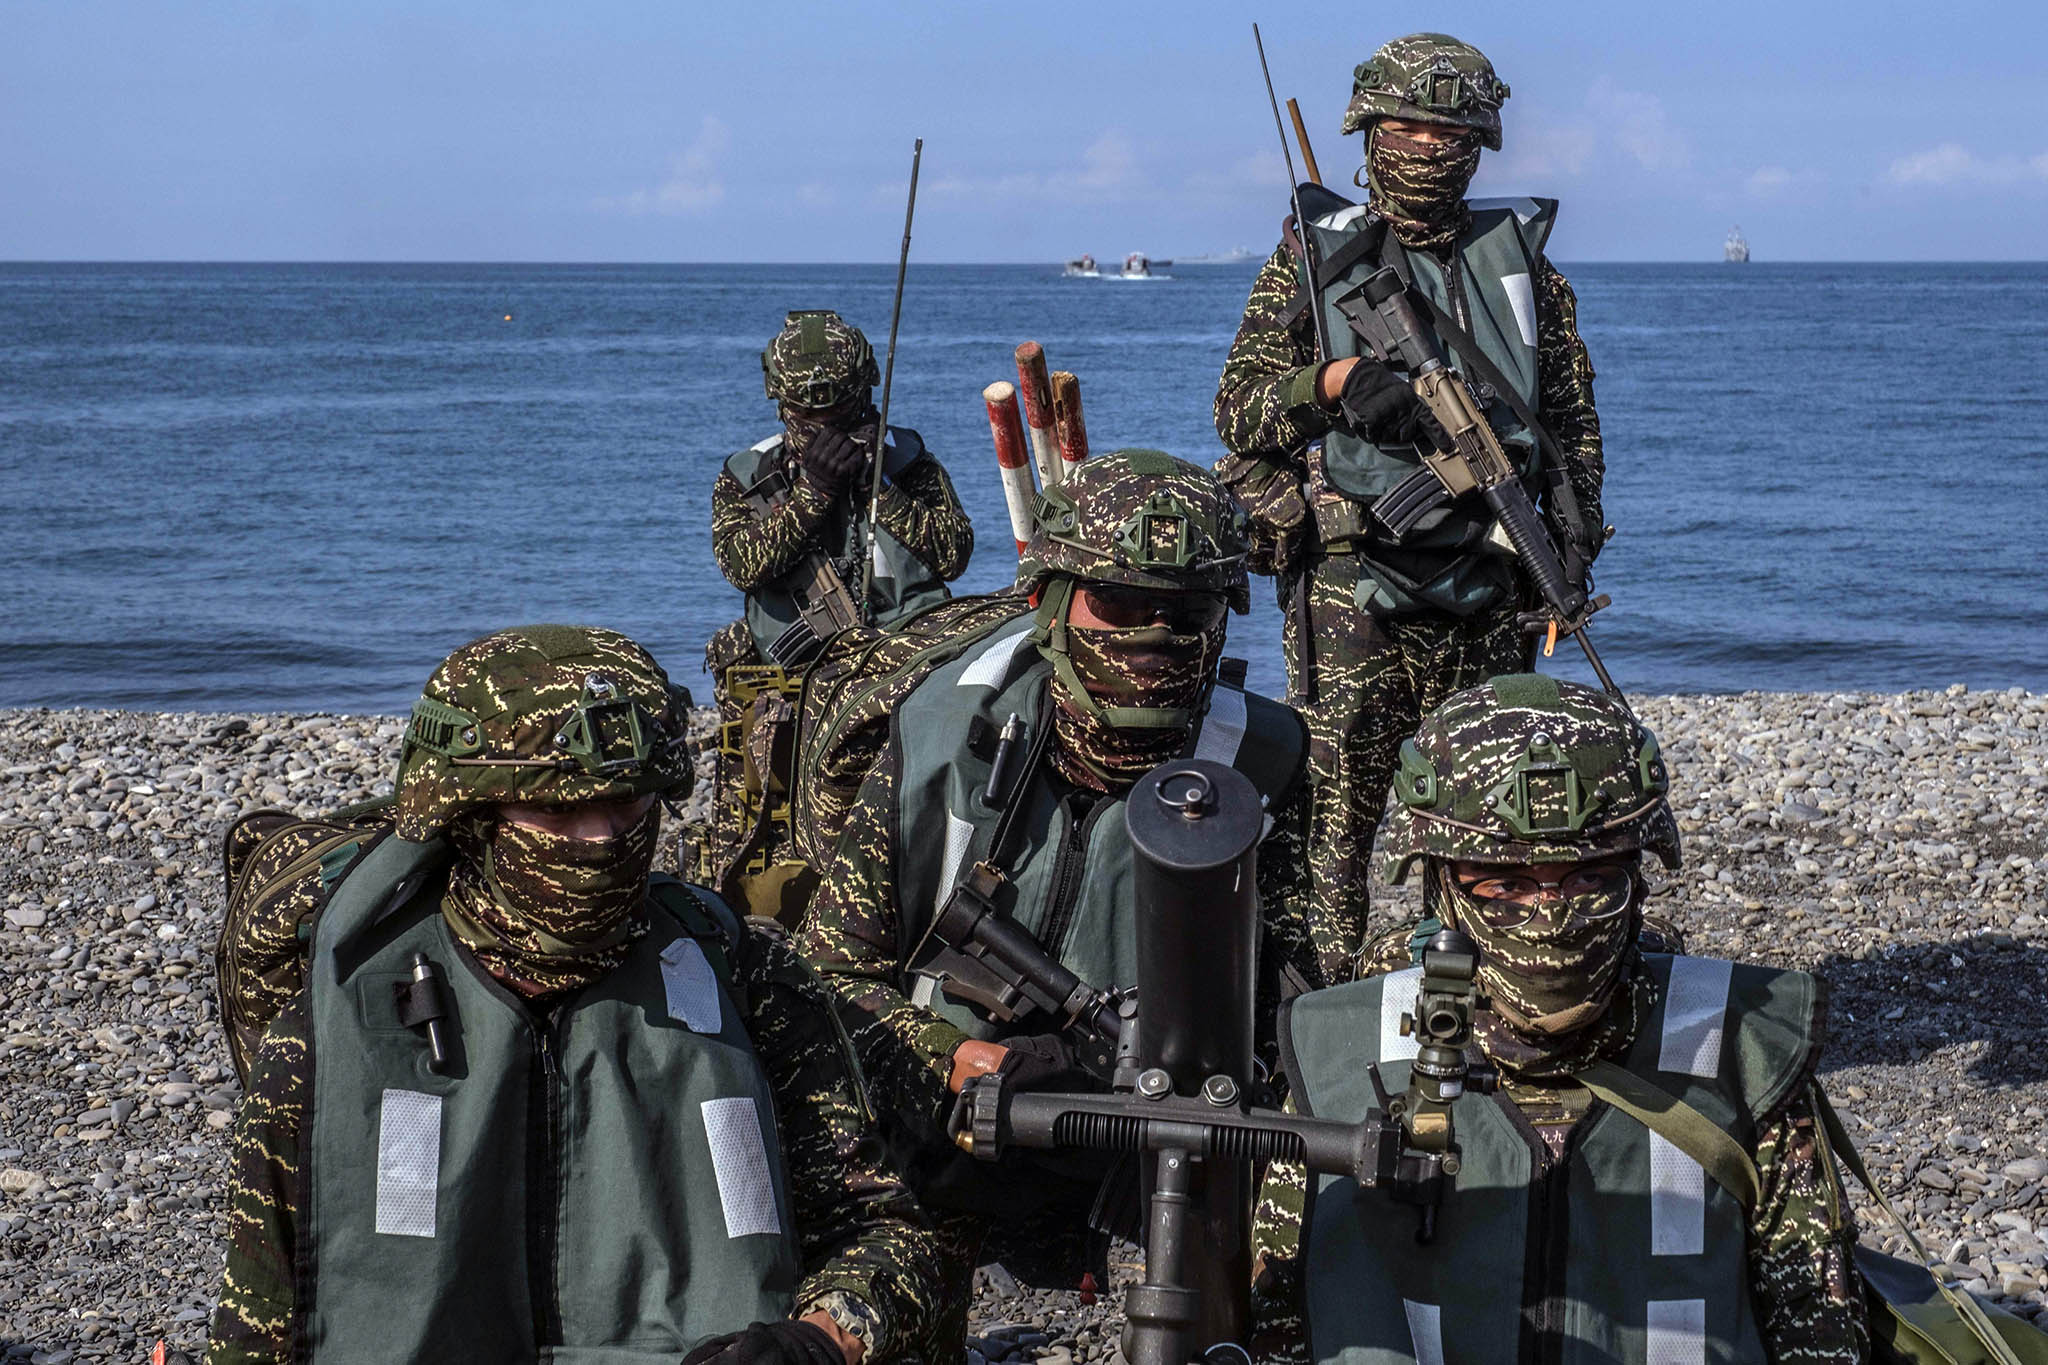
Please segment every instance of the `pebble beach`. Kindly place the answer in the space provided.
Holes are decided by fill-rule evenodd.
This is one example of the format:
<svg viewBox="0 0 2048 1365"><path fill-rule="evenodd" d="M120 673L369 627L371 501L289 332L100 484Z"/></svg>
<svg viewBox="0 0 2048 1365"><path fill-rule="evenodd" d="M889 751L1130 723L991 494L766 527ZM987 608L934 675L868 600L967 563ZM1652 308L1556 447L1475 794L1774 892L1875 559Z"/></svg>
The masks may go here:
<svg viewBox="0 0 2048 1365"><path fill-rule="evenodd" d="M1638 698L1670 759L1687 862L1651 904L1685 931L1689 952L1813 970L1831 986L1831 1037L1821 1077L1887 1195L1954 1279L2015 1313L2040 1315L2048 1276L2048 694L1955 688L1898 694L1780 693ZM312 813L387 792L401 721L392 717L190 714L40 709L0 711L0 1359L39 1363L142 1359L158 1337L186 1350L201 1348L224 1253L227 1144L238 1094L214 995L211 961L222 909L219 837L235 815L264 806ZM995 1269L977 1279L974 1351L988 1360L1106 1361L1114 1356L1116 1296L1024 1289ZM1899 1240L1859 1194L1865 1241L1894 1250ZM1376 927L1411 905L1388 891Z"/></svg>

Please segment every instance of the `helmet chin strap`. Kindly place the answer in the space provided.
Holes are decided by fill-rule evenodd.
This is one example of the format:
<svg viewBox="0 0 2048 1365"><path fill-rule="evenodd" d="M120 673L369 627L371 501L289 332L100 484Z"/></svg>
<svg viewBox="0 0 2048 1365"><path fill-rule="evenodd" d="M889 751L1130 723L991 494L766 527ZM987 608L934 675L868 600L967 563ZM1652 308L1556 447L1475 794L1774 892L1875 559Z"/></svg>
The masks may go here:
<svg viewBox="0 0 2048 1365"><path fill-rule="evenodd" d="M1207 658L1206 643L1199 665L1204 682L1196 708L1169 708L1104 705L1090 693L1072 663L1070 651L1070 609L1078 581L1062 574L1048 583L1036 613L1035 648L1052 666L1061 685L1084 716L1118 729L1146 729L1167 730L1188 728L1204 708L1214 681L1214 671L1220 659Z"/></svg>

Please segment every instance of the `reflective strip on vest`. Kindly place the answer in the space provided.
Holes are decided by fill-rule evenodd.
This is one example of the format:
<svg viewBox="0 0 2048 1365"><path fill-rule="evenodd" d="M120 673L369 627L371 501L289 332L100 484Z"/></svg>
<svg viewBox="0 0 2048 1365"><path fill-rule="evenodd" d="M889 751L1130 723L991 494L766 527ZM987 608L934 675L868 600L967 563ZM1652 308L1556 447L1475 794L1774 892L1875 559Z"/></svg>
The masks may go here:
<svg viewBox="0 0 2048 1365"><path fill-rule="evenodd" d="M1501 283L1513 314L1519 332L1525 344L1533 348L1538 344L1534 294L1530 275L1522 272L1503 276Z"/></svg>
<svg viewBox="0 0 2048 1365"><path fill-rule="evenodd" d="M1233 765L1239 751L1247 724L1247 705L1244 692L1236 689L1218 686L1212 689L1209 708L1203 718L1193 757Z"/></svg>
<svg viewBox="0 0 2048 1365"><path fill-rule="evenodd" d="M1411 1012L1422 973L1421 967L1412 967L1385 975L1379 1003L1379 1060L1383 1062L1413 1060L1419 1053L1419 1041L1412 1036L1404 1036L1400 1028L1402 1017Z"/></svg>
<svg viewBox="0 0 2048 1365"><path fill-rule="evenodd" d="M1650 1146L1651 1195L1651 1255L1700 1255L1704 1248L1706 1208L1706 1175L1704 1169L1692 1158L1654 1131L1645 1129Z"/></svg>
<svg viewBox="0 0 2048 1365"><path fill-rule="evenodd" d="M722 1012L716 975L697 940L681 937L661 952L661 971L669 1015L694 1032L702 1034L718 1033L722 1027Z"/></svg>
<svg viewBox="0 0 2048 1365"><path fill-rule="evenodd" d="M439 1180L442 1102L441 1096L387 1087L381 1095L377 1159L375 1231L381 1235L434 1238L436 1230L436 1209Z"/></svg>
<svg viewBox="0 0 2048 1365"><path fill-rule="evenodd" d="M1444 1365L1441 1306L1403 1299L1403 1305L1417 1365Z"/></svg>
<svg viewBox="0 0 2048 1365"><path fill-rule="evenodd" d="M1733 964L1724 960L1687 957L1672 958L1658 1069L1708 1079L1717 1076L1721 1064L1723 1035Z"/></svg>
<svg viewBox="0 0 2048 1365"><path fill-rule="evenodd" d="M941 873L933 906L934 917L942 908L945 900L959 879L960 870L975 833L975 825L948 810L946 814L946 835L942 854Z"/></svg>
<svg viewBox="0 0 2048 1365"><path fill-rule="evenodd" d="M1652 1300L1647 1303L1645 1357L1646 1365L1704 1365L1706 1358L1706 1303L1701 1299Z"/></svg>
<svg viewBox="0 0 2048 1365"><path fill-rule="evenodd" d="M998 635L975 652L955 684L960 687L978 687L1000 689L1007 680L1016 655L1032 633L1033 624L1027 620L1012 633Z"/></svg>
<svg viewBox="0 0 2048 1365"><path fill-rule="evenodd" d="M761 1126L754 1098L741 1096L703 1100L701 1111L729 1239L760 1235L781 1235L772 1171L761 1135Z"/></svg>

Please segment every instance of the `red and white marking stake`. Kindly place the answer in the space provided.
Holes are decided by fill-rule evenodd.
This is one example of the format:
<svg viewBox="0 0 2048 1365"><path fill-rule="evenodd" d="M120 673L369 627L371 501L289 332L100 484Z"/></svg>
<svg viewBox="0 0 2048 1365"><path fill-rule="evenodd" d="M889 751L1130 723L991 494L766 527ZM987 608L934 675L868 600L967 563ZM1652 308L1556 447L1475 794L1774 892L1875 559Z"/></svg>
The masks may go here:
<svg viewBox="0 0 2048 1365"><path fill-rule="evenodd" d="M999 381L986 387L983 392L1000 470L1003 489L1014 540L1021 557L1033 529L1031 511L1036 492L1027 456L1023 425L1020 418L1016 386L1006 381Z"/></svg>
<svg viewBox="0 0 2048 1365"><path fill-rule="evenodd" d="M1070 476L1074 468L1088 455L1088 444L1077 378L1072 372L1060 371L1049 376L1057 442L1063 468L1062 477Z"/></svg>
<svg viewBox="0 0 2048 1365"><path fill-rule="evenodd" d="M1048 489L1057 485L1063 472L1059 458L1055 434L1052 395L1043 348L1037 341L1026 341L1015 348L1015 356L1026 425L1029 431L1031 455L1040 486Z"/></svg>

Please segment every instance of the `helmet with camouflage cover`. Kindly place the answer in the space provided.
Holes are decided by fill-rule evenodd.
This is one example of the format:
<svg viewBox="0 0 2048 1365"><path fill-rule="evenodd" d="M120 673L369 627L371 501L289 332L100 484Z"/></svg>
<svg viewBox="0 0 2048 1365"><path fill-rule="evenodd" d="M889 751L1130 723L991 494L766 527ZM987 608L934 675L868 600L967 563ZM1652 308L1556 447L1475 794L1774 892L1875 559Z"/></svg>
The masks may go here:
<svg viewBox="0 0 2048 1365"><path fill-rule="evenodd" d="M1415 736L1403 744L1392 791L1397 804L1382 838L1390 881L1401 882L1420 857L1500 864L1568 863L1647 850L1675 870L1680 858L1678 830L1667 799L1668 775L1656 739L1621 703L1600 690L1538 674L1505 675L1454 694L1423 720Z"/></svg>
<svg viewBox="0 0 2048 1365"><path fill-rule="evenodd" d="M1088 458L1069 471L1063 481L1045 490L1034 503L1032 534L1020 558L1018 586L1034 592L1055 576L1165 591L1199 591L1222 595L1237 613L1248 611L1247 524L1244 515L1211 472L1157 450L1123 449Z"/></svg>
<svg viewBox="0 0 2048 1365"><path fill-rule="evenodd" d="M797 310L787 313L783 329L761 354L766 394L780 404L807 409L830 409L867 393L880 379L872 347L863 333L830 310Z"/></svg>
<svg viewBox="0 0 2048 1365"><path fill-rule="evenodd" d="M1478 49L1453 37L1437 33L1416 33L1392 40L1354 70L1354 93L1341 125L1344 135L1367 128L1380 118L1391 118L1475 128L1486 147L1497 151L1501 146L1500 107L1510 94L1508 85L1498 79L1490 62Z"/></svg>
<svg viewBox="0 0 2048 1365"><path fill-rule="evenodd" d="M431 839L465 808L495 802L565 802L627 798L650 793L676 800L687 794L695 777L686 736L690 699L641 646L620 633L598 628L545 625L504 630L460 646L434 671L412 711L401 752L398 779L398 835L415 842Z"/></svg>

